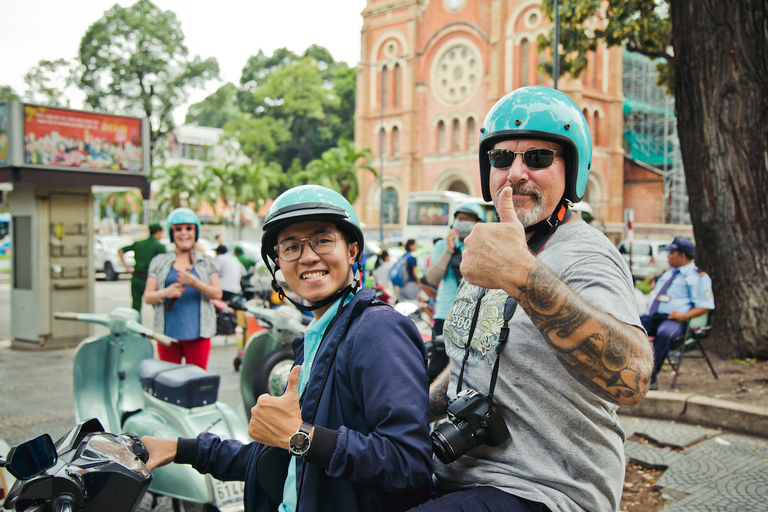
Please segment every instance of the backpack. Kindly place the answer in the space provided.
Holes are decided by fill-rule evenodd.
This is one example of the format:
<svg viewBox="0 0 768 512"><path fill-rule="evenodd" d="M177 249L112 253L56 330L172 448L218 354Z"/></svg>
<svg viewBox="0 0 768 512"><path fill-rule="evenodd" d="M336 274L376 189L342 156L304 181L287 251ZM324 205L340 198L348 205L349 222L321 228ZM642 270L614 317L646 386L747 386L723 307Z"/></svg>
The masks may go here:
<svg viewBox="0 0 768 512"><path fill-rule="evenodd" d="M389 271L389 278L393 286L403 287L407 279L407 261L408 253L401 257L398 261L393 264Z"/></svg>

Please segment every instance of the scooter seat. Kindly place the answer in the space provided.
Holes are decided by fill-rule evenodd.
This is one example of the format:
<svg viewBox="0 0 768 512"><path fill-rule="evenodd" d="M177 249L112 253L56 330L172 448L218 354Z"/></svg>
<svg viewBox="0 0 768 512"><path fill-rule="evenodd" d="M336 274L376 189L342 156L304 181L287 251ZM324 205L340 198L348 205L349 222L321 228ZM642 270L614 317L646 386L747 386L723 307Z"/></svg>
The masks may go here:
<svg viewBox="0 0 768 512"><path fill-rule="evenodd" d="M194 365L183 365L150 359L139 362L138 371L141 384L144 391L156 398L172 404L187 408L192 408L214 403L217 399L220 377L209 373Z"/></svg>

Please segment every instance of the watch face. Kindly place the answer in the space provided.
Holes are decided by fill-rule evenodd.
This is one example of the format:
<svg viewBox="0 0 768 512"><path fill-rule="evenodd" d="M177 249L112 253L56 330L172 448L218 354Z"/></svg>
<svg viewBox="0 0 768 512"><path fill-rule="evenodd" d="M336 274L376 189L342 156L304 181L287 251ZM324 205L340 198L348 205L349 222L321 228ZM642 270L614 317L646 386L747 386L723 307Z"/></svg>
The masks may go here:
<svg viewBox="0 0 768 512"><path fill-rule="evenodd" d="M303 423L299 430L290 437L289 442L289 449L290 453L296 456L302 456L307 452L310 446L310 434L312 426L306 423Z"/></svg>

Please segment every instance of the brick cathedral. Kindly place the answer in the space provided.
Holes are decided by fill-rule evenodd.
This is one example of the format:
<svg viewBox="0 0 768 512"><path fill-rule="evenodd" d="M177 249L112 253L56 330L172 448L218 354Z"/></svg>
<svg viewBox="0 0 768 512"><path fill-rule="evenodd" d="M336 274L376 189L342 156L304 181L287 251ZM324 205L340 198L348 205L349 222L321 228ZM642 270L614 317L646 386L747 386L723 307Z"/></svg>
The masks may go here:
<svg viewBox="0 0 768 512"><path fill-rule="evenodd" d="M527 85L553 86L552 79L538 71L538 63L551 60L550 51L539 53L535 44L538 36L548 34L552 24L542 11L540 0L367 0L361 37L361 60L358 65L355 128L356 146L372 148L376 170L383 163L384 228L397 231L409 192L450 190L481 196L477 150L481 125L489 108L508 91ZM619 47L590 53L588 67L578 80L561 77L557 86L580 106L589 123L593 140L593 164L584 200L591 204L597 222L605 226L622 224L624 203L624 151L622 147L622 51ZM379 225L382 195L379 180L367 171L360 172L361 194L355 207L363 222L372 227Z"/></svg>

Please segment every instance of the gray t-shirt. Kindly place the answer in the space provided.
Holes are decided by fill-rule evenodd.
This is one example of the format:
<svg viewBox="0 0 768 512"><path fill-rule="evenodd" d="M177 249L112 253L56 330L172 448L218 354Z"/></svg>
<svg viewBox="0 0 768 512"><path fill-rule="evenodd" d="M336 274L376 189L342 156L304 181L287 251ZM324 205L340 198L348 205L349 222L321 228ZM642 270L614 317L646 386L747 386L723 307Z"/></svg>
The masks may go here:
<svg viewBox="0 0 768 512"><path fill-rule="evenodd" d="M599 397L567 371L519 305L511 321L508 341L503 351L494 401L501 410L511 435L510 440L498 447L478 446L451 464L445 465L435 458L435 475L439 488L449 490L481 485L495 487L514 495L545 504L551 511L617 511L621 495L625 466L623 446L625 438L616 413L617 406ZM560 226L537 258L560 276L572 289L593 306L609 313L622 322L640 327L630 274L618 251L603 234L579 219ZM464 375L463 390L470 388L488 394L506 295L502 290L489 290L483 299ZM454 398L465 345L477 299L482 289L463 283L445 323L446 350L452 361L448 397Z"/></svg>

